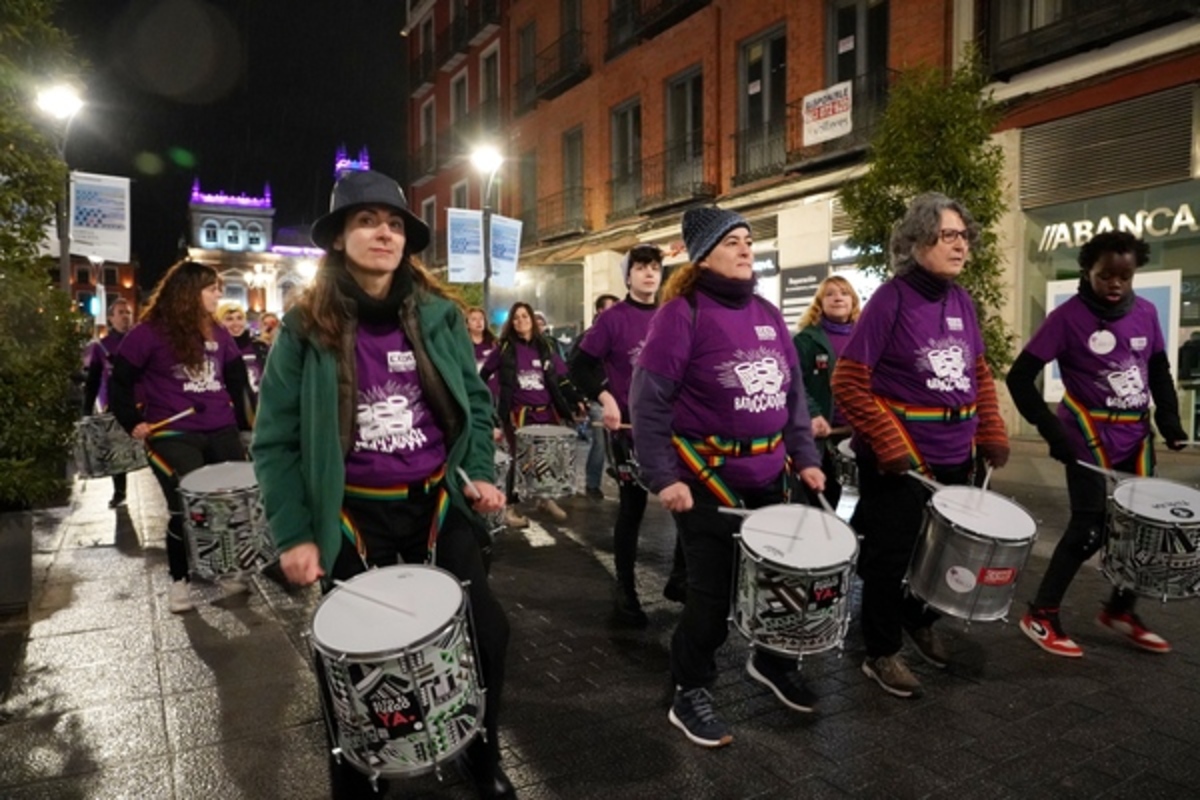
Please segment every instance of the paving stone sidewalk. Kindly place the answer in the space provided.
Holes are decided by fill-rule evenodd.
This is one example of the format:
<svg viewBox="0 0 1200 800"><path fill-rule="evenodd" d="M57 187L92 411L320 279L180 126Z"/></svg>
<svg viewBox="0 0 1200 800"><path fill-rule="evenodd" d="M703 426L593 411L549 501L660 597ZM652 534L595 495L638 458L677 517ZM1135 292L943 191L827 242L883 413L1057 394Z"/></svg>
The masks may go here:
<svg viewBox="0 0 1200 800"><path fill-rule="evenodd" d="M1142 616L1176 648L1166 657L1140 653L1092 621L1109 584L1093 565L1085 566L1068 595L1062 621L1087 654L1077 661L1043 654L1016 629L1017 612L1032 594L1067 515L1061 471L1035 443L1017 443L1012 465L996 474L992 487L1024 504L1039 522L1039 540L1019 585L1012 623L944 623L954 661L944 672L913 661L927 696L914 702L891 698L861 675L862 642L854 623L843 653L805 658L802 669L821 700L811 716L789 712L743 673L747 647L735 632L718 656L722 674L714 691L718 710L734 727L735 742L722 750L708 752L688 743L668 722L667 644L681 608L659 596L669 566L673 525L652 499L644 528L638 583L651 620L644 632L617 627L610 618L611 530L617 507L611 483L605 501L577 497L563 503L570 517L561 525L536 516L529 531L504 533L497 543L491 581L513 624L502 732L506 769L523 798L1138 798L1200 797L1200 628L1197 602L1141 603ZM131 474L129 505L109 511L109 481L79 482L69 506L35 515L35 599L29 617L0 619L0 662L15 666L0 678L0 798L320 798L329 796L323 727L305 637L319 598L315 590L288 590L259 575L248 594L227 597L209 587L196 613L175 616L166 610L165 505L150 474ZM392 783L386 797L472 798L452 769L441 784L432 776ZM1163 475L1189 483L1200 479L1200 456L1165 457Z"/></svg>

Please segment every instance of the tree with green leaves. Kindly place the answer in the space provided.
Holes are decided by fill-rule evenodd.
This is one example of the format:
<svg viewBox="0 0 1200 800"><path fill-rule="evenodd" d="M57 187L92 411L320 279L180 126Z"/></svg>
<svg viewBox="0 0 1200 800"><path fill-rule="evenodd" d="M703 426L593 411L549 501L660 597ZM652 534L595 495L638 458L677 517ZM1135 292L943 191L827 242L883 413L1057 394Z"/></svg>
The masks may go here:
<svg viewBox="0 0 1200 800"><path fill-rule="evenodd" d="M1003 152L990 136L1000 118L1000 108L985 91L988 80L979 58L971 57L949 75L940 69L924 67L904 72L889 91L888 103L870 143L869 173L844 187L840 197L853 226L849 243L860 248L860 265L878 274L887 274L888 244L894 224L903 217L909 201L921 192L938 191L963 203L981 227L981 237L958 280L974 299L982 329L989 365L996 374L1002 374L1013 357L1012 335L997 312L1005 300L1001 283L1002 268L994 226L1006 209L1003 196Z"/></svg>
<svg viewBox="0 0 1200 800"><path fill-rule="evenodd" d="M0 6L0 509L28 507L53 501L65 488L65 464L79 410L71 377L79 370L84 328L68 297L50 281L53 265L38 252L63 189L66 174L51 132L39 122L34 97L39 86L77 73L67 36L53 25L54 0L6 0Z"/></svg>

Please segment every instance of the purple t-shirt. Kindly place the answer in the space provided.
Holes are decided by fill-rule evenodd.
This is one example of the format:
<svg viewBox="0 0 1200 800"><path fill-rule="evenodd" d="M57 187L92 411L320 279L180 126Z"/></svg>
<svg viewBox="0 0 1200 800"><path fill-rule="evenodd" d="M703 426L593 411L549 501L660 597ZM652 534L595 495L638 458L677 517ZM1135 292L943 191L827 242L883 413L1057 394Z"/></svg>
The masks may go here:
<svg viewBox="0 0 1200 800"><path fill-rule="evenodd" d="M1120 320L1102 321L1075 295L1050 313L1026 346L1025 351L1045 362L1057 360L1065 391L1090 410L1137 411L1147 410L1151 403L1148 365L1152 356L1164 351L1164 342L1155 306L1143 298L1136 298L1133 307ZM1133 454L1149 432L1149 422L1116 424L1094 420L1106 453L1112 462L1123 460ZM1064 403L1060 403L1057 412L1070 440L1077 458L1092 462L1080 425Z"/></svg>
<svg viewBox="0 0 1200 800"><path fill-rule="evenodd" d="M242 357L232 337L224 328L215 325L212 330L213 339L205 342L204 363L199 367L188 367L178 362L166 337L154 323L136 325L125 337L118 353L141 373L136 390L137 397L143 401L142 418L151 425L191 408L197 411L171 423L162 430L189 432L210 432L236 425L236 420L224 379L226 366Z"/></svg>
<svg viewBox="0 0 1200 800"><path fill-rule="evenodd" d="M871 391L885 401L894 400L909 406L936 408L960 408L977 402L976 359L985 352L972 300L964 288L952 284L943 298L927 299L902 279L891 279L878 288L865 307L841 356L866 365L871 371ZM978 423L977 417L956 422L901 421L924 460L933 465L960 464L969 458Z"/></svg>
<svg viewBox="0 0 1200 800"><path fill-rule="evenodd" d="M603 362L608 384L607 388L617 402L623 416L628 417L629 407L629 393L634 365L644 345L656 309L621 301L611 306L597 317L580 342L579 347L585 353Z"/></svg>
<svg viewBox="0 0 1200 800"><path fill-rule="evenodd" d="M95 402L95 408L98 414L108 410L108 385L112 370L112 360L126 334L113 330L90 345L85 367L89 368L97 359L101 364L101 379Z"/></svg>
<svg viewBox="0 0 1200 800"><path fill-rule="evenodd" d="M498 352L498 343L494 340L491 342L483 341L473 344L477 372L482 370L494 352ZM486 383L492 395L494 401L498 400L499 396L499 380L497 372L492 372Z"/></svg>
<svg viewBox="0 0 1200 800"><path fill-rule="evenodd" d="M729 308L697 291L695 315L686 297L676 297L654 315L644 346L637 360L637 366L678 384L679 392L674 404L672 427L674 433L692 441L713 435L740 440L773 436L783 431L789 419L787 396L798 358L783 318L775 308L755 297L744 309ZM786 450L782 445L770 453L728 459L719 470L720 478L734 490L760 489L780 475L785 466ZM677 478L695 482L695 474L681 459L677 459Z"/></svg>
<svg viewBox="0 0 1200 800"><path fill-rule="evenodd" d="M854 324L849 322L845 323L838 323L822 318L820 324L830 343L836 357L841 357L853 331Z"/></svg>
<svg viewBox="0 0 1200 800"><path fill-rule="evenodd" d="M346 459L346 484L377 488L421 481L433 474L447 460L443 434L423 397L414 354L402 331L394 324L370 325L360 322L356 339L357 411L353 445Z"/></svg>

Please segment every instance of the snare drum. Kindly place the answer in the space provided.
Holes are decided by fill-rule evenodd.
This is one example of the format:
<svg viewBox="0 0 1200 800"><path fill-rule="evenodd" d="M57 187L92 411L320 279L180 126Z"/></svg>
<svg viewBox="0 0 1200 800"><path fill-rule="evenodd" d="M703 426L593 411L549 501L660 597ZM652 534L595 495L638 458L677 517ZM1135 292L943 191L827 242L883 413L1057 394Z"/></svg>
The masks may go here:
<svg viewBox="0 0 1200 800"><path fill-rule="evenodd" d="M76 422L75 459L79 474L86 479L128 473L147 466L144 444L129 436L119 424L113 415L107 413L85 417Z"/></svg>
<svg viewBox="0 0 1200 800"><path fill-rule="evenodd" d="M571 430L557 425L530 425L517 430L515 459L523 498L556 498L573 494L575 489L576 461L576 434Z"/></svg>
<svg viewBox="0 0 1200 800"><path fill-rule="evenodd" d="M184 476L180 483L179 491L184 507L184 525L192 574L209 580L258 570L278 558L262 505L253 466L248 462L224 462L203 467Z"/></svg>
<svg viewBox="0 0 1200 800"><path fill-rule="evenodd" d="M799 657L842 647L849 624L848 604L854 564L858 553L858 541L851 527L832 514L804 505L771 505L755 511L744 520L741 530L733 618L736 628L756 647L786 656Z"/></svg>
<svg viewBox="0 0 1200 800"><path fill-rule="evenodd" d="M451 573L428 565L398 565L367 571L340 585L323 598L313 618L311 642L322 665L331 705L326 710L336 751L357 769L374 776L414 776L434 770L460 752L482 728L485 695L477 676L477 660L468 626L466 593Z"/></svg>
<svg viewBox="0 0 1200 800"><path fill-rule="evenodd" d="M1200 595L1200 490L1167 480L1154 478L1133 478L1119 482L1109 500L1108 533L1102 564L1104 573L1115 587L1162 600L1191 598Z"/></svg>
<svg viewBox="0 0 1200 800"><path fill-rule="evenodd" d="M1018 578L1036 538L1036 523L1021 506L998 494L971 486L947 486L935 492L927 505L924 524L909 565L906 580L909 590L930 606L948 615L970 621L988 621L1005 618L1010 607Z"/></svg>
<svg viewBox="0 0 1200 800"><path fill-rule="evenodd" d="M852 491L857 491L858 483L858 473L856 456L851 446L851 438L846 438L839 442L836 449L835 459L836 477L839 483L846 489Z"/></svg>

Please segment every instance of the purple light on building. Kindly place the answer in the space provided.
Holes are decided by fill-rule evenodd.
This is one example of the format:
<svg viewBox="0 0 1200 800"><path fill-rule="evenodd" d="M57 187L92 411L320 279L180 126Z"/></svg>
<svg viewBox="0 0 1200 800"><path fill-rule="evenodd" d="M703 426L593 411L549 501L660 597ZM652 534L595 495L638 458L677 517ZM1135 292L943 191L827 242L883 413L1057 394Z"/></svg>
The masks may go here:
<svg viewBox="0 0 1200 800"><path fill-rule="evenodd" d="M264 197L251 197L244 194L237 196L227 195L223 192L211 193L202 193L198 177L193 184L190 201L195 204L201 204L231 206L243 208L272 208L272 201L269 183L264 186Z"/></svg>
<svg viewBox="0 0 1200 800"><path fill-rule="evenodd" d="M366 171L370 169L369 153L365 146L361 148L357 159L349 158L345 146L341 144L335 154L335 161L334 176L336 181L350 171Z"/></svg>
<svg viewBox="0 0 1200 800"><path fill-rule="evenodd" d="M270 248L270 252L283 256L290 257L313 258L318 258L324 255L325 251L319 248L284 245L274 245Z"/></svg>

